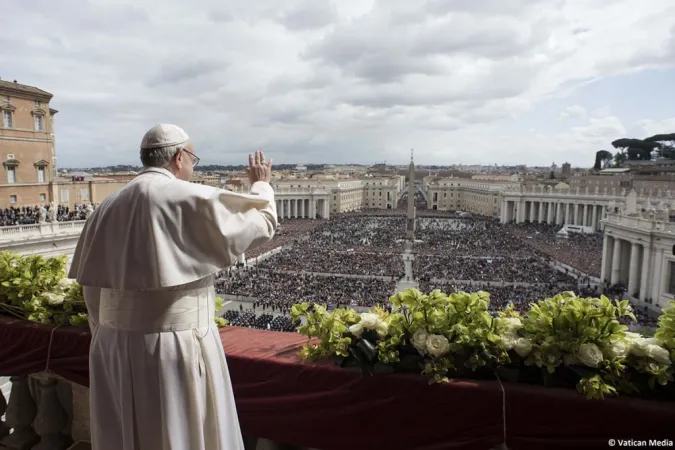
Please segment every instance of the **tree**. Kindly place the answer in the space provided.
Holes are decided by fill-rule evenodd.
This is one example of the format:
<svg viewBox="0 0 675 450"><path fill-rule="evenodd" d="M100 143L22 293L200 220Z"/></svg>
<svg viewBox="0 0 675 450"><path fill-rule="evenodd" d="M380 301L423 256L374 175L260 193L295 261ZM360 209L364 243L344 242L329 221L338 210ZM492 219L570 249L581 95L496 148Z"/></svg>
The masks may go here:
<svg viewBox="0 0 675 450"><path fill-rule="evenodd" d="M601 150L596 153L596 157L594 167L594 171L600 171L604 167L606 162L613 160L613 154L606 150Z"/></svg>
<svg viewBox="0 0 675 450"><path fill-rule="evenodd" d="M659 149L662 145L658 142L648 142L644 140L623 138L612 142L612 146L617 149L621 149L625 155L627 160L640 160L647 161L651 160L652 153L655 149ZM616 162L616 155L615 160Z"/></svg>
<svg viewBox="0 0 675 450"><path fill-rule="evenodd" d="M658 153L660 157L670 159L675 159L675 133L671 133L669 134L658 134L644 139L645 142L655 143L659 144Z"/></svg>

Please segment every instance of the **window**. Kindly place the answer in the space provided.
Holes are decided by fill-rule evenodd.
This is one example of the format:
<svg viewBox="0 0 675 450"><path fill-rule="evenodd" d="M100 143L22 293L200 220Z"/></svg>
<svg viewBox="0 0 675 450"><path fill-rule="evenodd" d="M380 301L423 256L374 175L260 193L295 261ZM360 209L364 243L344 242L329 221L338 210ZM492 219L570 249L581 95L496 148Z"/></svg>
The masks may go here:
<svg viewBox="0 0 675 450"><path fill-rule="evenodd" d="M40 201L42 202L46 201L46 194L44 193L40 193Z"/></svg>
<svg viewBox="0 0 675 450"><path fill-rule="evenodd" d="M15 167L7 167L7 177L8 183L12 184L16 182L16 176Z"/></svg>
<svg viewBox="0 0 675 450"><path fill-rule="evenodd" d="M43 116L41 115L36 115L34 116L34 120L35 130L38 131L43 131L44 129Z"/></svg>
<svg viewBox="0 0 675 450"><path fill-rule="evenodd" d="M12 112L10 111L5 111L7 110L3 111L3 124L5 128L11 128L13 127L12 120Z"/></svg>
<svg viewBox="0 0 675 450"><path fill-rule="evenodd" d="M17 203L17 195L10 195L10 203L15 204L13 203Z"/></svg>
<svg viewBox="0 0 675 450"><path fill-rule="evenodd" d="M45 168L43 167L38 167L38 182L43 183L45 182Z"/></svg>
<svg viewBox="0 0 675 450"><path fill-rule="evenodd" d="M61 191L61 201L62 203L66 203L69 202L69 191L65 190L63 191Z"/></svg>
<svg viewBox="0 0 675 450"><path fill-rule="evenodd" d="M89 199L88 193L89 195L88 189L81 189L81 200L84 201L88 201Z"/></svg>

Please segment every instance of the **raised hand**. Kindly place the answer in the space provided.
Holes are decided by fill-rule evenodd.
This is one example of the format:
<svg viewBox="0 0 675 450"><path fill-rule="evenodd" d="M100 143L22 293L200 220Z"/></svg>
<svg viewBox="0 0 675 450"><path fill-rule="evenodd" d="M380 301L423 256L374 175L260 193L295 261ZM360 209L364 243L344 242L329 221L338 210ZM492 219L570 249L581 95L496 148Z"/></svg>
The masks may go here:
<svg viewBox="0 0 675 450"><path fill-rule="evenodd" d="M264 152L259 150L253 154L249 154L249 168L246 169L248 174L250 183L252 184L258 181L261 181L269 183L272 169L272 158L266 163Z"/></svg>

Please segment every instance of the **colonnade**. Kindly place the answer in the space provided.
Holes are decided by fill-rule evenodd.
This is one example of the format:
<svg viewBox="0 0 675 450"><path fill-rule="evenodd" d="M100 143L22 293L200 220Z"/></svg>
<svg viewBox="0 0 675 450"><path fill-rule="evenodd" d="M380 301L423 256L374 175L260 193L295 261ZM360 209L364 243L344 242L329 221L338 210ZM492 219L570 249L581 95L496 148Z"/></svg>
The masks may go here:
<svg viewBox="0 0 675 450"><path fill-rule="evenodd" d="M600 229L600 222L606 214L607 206L595 203L572 202L557 200L542 200L522 201L504 200L502 205L500 218L502 223L514 222L519 223L525 222L538 223L544 223L556 225L572 225L590 227L596 230Z"/></svg>
<svg viewBox="0 0 675 450"><path fill-rule="evenodd" d="M614 285L620 283L627 287L629 295L644 301L654 295L658 297L659 293L649 291L654 284L658 285L658 281L654 281L652 275L661 273L662 267L649 267L652 260L652 249L649 243L640 238L634 241L606 234L603 245L603 256L601 274L602 280ZM656 265L662 265L662 258L655 258Z"/></svg>
<svg viewBox="0 0 675 450"><path fill-rule="evenodd" d="M276 202L278 219L303 218L318 219L316 218L328 219L330 214L329 203L326 199L304 198L300 197L296 198L281 198L277 197Z"/></svg>

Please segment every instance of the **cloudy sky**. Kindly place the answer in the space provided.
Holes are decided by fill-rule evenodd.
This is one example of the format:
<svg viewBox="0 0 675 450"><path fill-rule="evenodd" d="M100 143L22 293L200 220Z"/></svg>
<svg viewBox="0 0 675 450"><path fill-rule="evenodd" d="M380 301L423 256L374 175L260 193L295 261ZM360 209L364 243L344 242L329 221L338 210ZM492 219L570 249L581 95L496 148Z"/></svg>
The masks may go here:
<svg viewBox="0 0 675 450"><path fill-rule="evenodd" d="M0 37L0 77L40 87L55 94L57 150L62 167L137 163L138 145L145 130L160 122L179 123L192 137L205 164L243 164L249 151L261 147L279 163L405 163L412 147L420 164L513 164L546 165L568 161L575 166L591 166L597 149L611 149L610 142L619 137L643 137L660 132L675 132L675 3L671 0L165 0L0 0L5 19Z"/></svg>

